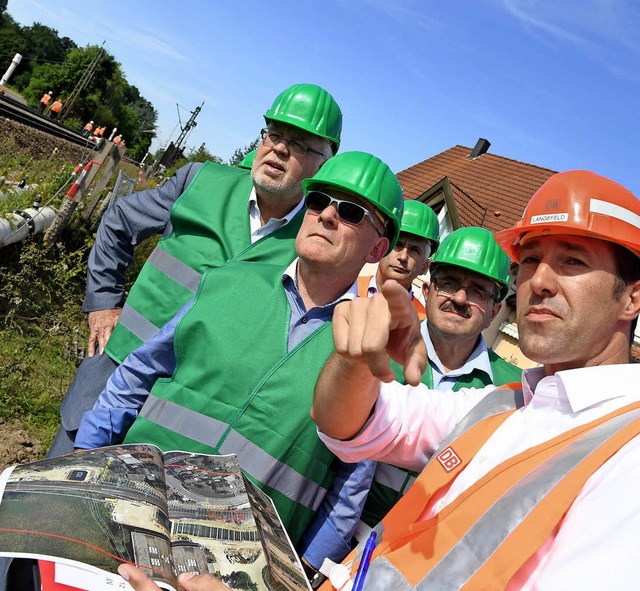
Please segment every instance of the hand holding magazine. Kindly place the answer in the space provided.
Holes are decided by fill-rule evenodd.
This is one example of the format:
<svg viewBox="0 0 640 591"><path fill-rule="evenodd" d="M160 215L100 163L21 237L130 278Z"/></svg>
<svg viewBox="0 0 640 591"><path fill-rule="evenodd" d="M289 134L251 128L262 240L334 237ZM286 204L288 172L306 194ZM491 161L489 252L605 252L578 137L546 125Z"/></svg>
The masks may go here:
<svg viewBox="0 0 640 591"><path fill-rule="evenodd" d="M131 589L116 572L120 563L131 563L141 568L162 588L176 591L176 576L182 572L213 573L231 588L254 591L285 590L310 590L303 569L270 499L243 475L235 455L216 456L177 451L163 453L153 445L131 444L84 451L6 469L0 477L0 555L36 558L55 562L60 583L92 591Z"/></svg>

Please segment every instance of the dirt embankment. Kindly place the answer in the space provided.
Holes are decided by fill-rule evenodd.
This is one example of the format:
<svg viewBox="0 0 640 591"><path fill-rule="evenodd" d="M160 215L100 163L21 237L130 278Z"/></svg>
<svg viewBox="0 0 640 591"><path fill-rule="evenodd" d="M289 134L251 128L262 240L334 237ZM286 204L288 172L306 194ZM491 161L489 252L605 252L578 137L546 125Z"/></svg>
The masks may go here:
<svg viewBox="0 0 640 591"><path fill-rule="evenodd" d="M6 422L0 418L0 470L10 465L18 463L21 464L31 462L44 457L45 451L39 441L32 439L26 430L20 428L17 424Z"/></svg>
<svg viewBox="0 0 640 591"><path fill-rule="evenodd" d="M0 144L14 146L14 152L27 154L36 161L45 160L51 156L55 149L57 149L56 160L66 161L71 164L77 164L86 153L83 147L49 135L45 133L4 117L0 117Z"/></svg>

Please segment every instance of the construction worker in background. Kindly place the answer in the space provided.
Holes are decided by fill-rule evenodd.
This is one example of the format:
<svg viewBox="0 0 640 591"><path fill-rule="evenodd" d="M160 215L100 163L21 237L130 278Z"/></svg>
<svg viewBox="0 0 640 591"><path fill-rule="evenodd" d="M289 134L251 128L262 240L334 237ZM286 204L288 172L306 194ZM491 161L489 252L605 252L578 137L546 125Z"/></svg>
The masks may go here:
<svg viewBox="0 0 640 591"><path fill-rule="evenodd" d="M491 231L478 227L467 227L458 229L446 236L431 259L429 270L431 279L422 286L427 318L420 326L422 336L427 347L428 361L421 381L427 388L454 392L470 387L479 388L493 384L497 386L520 380L522 370L504 360L487 346L482 331L489 327L501 308L501 302L507 296L510 280L509 272L510 264L509 258L496 242ZM358 539L368 536L369 528L376 525L410 487L419 473L380 462L376 471L374 482L362 515L363 524L358 531ZM404 385L403 368L392 362L396 380Z"/></svg>
<svg viewBox="0 0 640 591"><path fill-rule="evenodd" d="M333 349L330 321L336 302L357 297L356 277L365 263L378 263L397 239L403 202L401 186L387 165L370 153L348 152L332 157L312 178L303 181L307 210L295 242L298 258L292 263L232 261L205 274L192 304L187 304L156 336L132 353L114 373L93 409L84 414L74 446L89 449L112 444L146 442L168 449L214 453L236 453L245 473L271 496L292 541L316 570L328 555L332 560L346 556L375 467L371 462L364 465L351 490L341 474L342 470L351 478L355 465L340 466L319 440L309 414L314 387L321 368ZM302 539L315 515L320 520L308 539ZM335 499L331 492L334 479L338 480ZM206 363L205 358L216 358L216 363Z"/></svg>
<svg viewBox="0 0 640 591"><path fill-rule="evenodd" d="M120 145L123 140L122 141L122 136L121 134L117 134L112 140L115 145Z"/></svg>
<svg viewBox="0 0 640 591"><path fill-rule="evenodd" d="M294 257L294 239L303 217L302 180L311 177L339 147L342 119L340 108L328 91L312 84L296 84L279 94L264 115L267 124L251 171L210 163L190 163L178 170L170 180L160 187L119 198L102 218L88 262L88 279L84 311L88 313L90 332L87 355L81 364L61 406L62 425L48 455L54 456L72 452L76 431L83 413L92 407L111 374L130 352L153 336L193 295L203 270L226 263L229 259L291 261ZM156 233L164 233L164 237L140 273L130 292L123 311L127 269L131 263L135 244Z"/></svg>
<svg viewBox="0 0 640 591"><path fill-rule="evenodd" d="M102 127L97 127L94 133L95 137L101 138L103 135L106 128L105 126L100 126Z"/></svg>
<svg viewBox="0 0 640 591"><path fill-rule="evenodd" d="M439 241L439 229L437 217L433 210L422 202L407 200L404 206L400 236L392 252L382 259L374 276L361 276L358 280L359 297L369 297L378 291L379 287L388 279L394 279L408 290L419 317L422 321L426 317L425 308L418 298L413 297L412 286L414 279L426 272L430 255L436 251Z"/></svg>
<svg viewBox="0 0 640 591"><path fill-rule="evenodd" d="M256 153L256 148L247 153L241 161L237 165L237 167L246 169L251 170Z"/></svg>
<svg viewBox="0 0 640 591"><path fill-rule="evenodd" d="M58 119L60 115L62 108L63 104L61 100L62 99L56 99L52 105L50 107L49 117L52 119Z"/></svg>
<svg viewBox="0 0 640 591"><path fill-rule="evenodd" d="M367 591L423 589L579 589L583 591L636 588L638 583L637 538L640 520L640 365L631 362L631 345L640 307L640 200L616 182L591 172L579 170L555 174L534 194L518 224L495 234L497 242L519 265L517 275L517 319L520 348L527 357L543 365L523 371L522 384L496 390L465 388L456 394L428 391L419 382L427 354L416 315L405 290L389 281L376 296L338 305L333 320L336 353L327 363L316 387L312 413L328 446L345 461L376 459L423 470L416 482L383 521L365 584ZM403 365L409 387L394 381L388 357Z"/></svg>
<svg viewBox="0 0 640 591"><path fill-rule="evenodd" d="M52 91L48 91L50 92L44 94L41 98L39 102L38 110L41 114L49 104L51 100L52 96Z"/></svg>
<svg viewBox="0 0 640 591"><path fill-rule="evenodd" d="M89 136L93 130L94 126L94 122L92 119L91 121L87 123L84 127L82 131L82 135L85 137Z"/></svg>

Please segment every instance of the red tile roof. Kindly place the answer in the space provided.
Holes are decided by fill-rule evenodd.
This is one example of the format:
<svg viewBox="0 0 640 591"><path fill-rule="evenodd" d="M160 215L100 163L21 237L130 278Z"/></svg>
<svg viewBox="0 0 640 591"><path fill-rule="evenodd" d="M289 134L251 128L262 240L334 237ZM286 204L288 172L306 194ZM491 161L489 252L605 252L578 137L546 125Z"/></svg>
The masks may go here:
<svg viewBox="0 0 640 591"><path fill-rule="evenodd" d="M449 179L462 226L482 226L494 232L511 226L520 219L526 205L533 193L556 171L521 162L487 152L474 159L466 157L472 152L471 148L458 145L404 170L397 174L404 191L405 199L416 199L445 178Z"/></svg>

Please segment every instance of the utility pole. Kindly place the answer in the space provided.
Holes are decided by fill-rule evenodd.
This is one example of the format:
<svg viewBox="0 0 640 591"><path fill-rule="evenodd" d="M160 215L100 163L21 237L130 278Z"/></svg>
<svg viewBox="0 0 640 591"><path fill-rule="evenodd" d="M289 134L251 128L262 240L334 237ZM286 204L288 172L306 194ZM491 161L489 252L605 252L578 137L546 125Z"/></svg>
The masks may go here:
<svg viewBox="0 0 640 591"><path fill-rule="evenodd" d="M175 143L177 149L182 149L182 143L185 139L190 130L197 125L196 121L195 121L203 106L204 102L200 106L196 107L191 113L191 117L190 118L182 130L178 138Z"/></svg>
<svg viewBox="0 0 640 591"><path fill-rule="evenodd" d="M103 47L106 41L103 41L102 45L85 71L66 102L63 106L60 116L61 119L68 115L71 111L75 102L80 94L85 88L93 76L101 58L104 53Z"/></svg>
<svg viewBox="0 0 640 591"><path fill-rule="evenodd" d="M191 129L196 126L196 119L204 104L204 101L200 106L196 107L191 113L191 117L184 127L181 127L181 132L176 142L170 142L158 164L158 166L170 167L181 154L182 144Z"/></svg>

